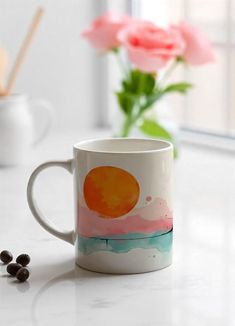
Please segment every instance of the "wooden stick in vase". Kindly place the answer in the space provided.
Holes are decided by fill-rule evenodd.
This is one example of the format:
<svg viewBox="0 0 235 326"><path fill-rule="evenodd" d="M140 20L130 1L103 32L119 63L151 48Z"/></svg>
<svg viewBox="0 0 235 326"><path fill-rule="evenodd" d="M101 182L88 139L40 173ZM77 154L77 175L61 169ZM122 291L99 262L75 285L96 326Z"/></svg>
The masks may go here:
<svg viewBox="0 0 235 326"><path fill-rule="evenodd" d="M14 65L10 74L9 77L5 91L6 96L10 94L12 90L20 69L29 47L36 32L40 23L42 17L44 13L44 11L42 8L38 8L32 21L25 38L21 46Z"/></svg>

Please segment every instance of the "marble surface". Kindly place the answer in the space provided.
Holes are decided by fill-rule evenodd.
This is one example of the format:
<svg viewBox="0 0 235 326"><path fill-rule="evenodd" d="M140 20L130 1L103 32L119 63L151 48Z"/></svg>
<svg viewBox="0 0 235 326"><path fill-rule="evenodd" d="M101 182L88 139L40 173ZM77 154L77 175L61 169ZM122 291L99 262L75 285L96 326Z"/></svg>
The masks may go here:
<svg viewBox="0 0 235 326"><path fill-rule="evenodd" d="M28 252L32 256L31 277L28 282L20 284L6 275L5 266L0 265L0 324L4 326L53 326L75 325L90 326L108 325L147 326L166 326L170 325L191 326L234 326L235 278L235 156L198 147L182 146L181 155L175 166L175 207L174 218L175 232L173 265L161 271L137 275L105 275L86 271L74 266L74 248L46 233L33 219L26 202L26 186L29 175L36 166L46 160L71 158L72 154L72 144L80 139L91 138L91 133L72 132L67 134L53 135L33 152L26 166L22 167L0 169L0 249L10 249L15 256L23 252ZM63 229L70 229L73 225L72 177L65 171L56 168L44 172L38 181L37 187L38 201L44 212ZM105 132L93 131L92 136L102 136Z"/></svg>

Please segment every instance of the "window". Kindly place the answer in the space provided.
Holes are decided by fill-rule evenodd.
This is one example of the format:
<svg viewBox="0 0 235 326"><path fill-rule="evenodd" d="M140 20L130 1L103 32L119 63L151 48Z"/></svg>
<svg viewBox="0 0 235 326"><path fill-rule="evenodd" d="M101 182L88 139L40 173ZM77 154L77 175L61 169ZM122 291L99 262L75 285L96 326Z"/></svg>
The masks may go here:
<svg viewBox="0 0 235 326"><path fill-rule="evenodd" d="M198 27L206 33L213 44L216 55L216 63L194 68L191 67L179 69L174 76L174 80L187 80L193 83L195 86L186 97L182 97L176 96L169 98L169 102L173 109L176 118L180 123L183 128L230 137L235 137L235 0L146 0L132 1L134 14L142 18L154 21L158 24L165 24L169 22L175 22L184 19Z"/></svg>

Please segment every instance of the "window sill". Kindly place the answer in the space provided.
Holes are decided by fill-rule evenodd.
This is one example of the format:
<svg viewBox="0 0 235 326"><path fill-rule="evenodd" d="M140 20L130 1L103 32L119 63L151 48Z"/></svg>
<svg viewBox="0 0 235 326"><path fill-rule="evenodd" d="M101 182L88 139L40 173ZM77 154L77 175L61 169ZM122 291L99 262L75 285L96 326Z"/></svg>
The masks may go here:
<svg viewBox="0 0 235 326"><path fill-rule="evenodd" d="M192 130L193 129L181 128L180 134L179 137L181 142L186 143L192 144L194 145L207 147L225 151L233 153L235 153L235 137L231 136L226 136L213 134L205 132Z"/></svg>

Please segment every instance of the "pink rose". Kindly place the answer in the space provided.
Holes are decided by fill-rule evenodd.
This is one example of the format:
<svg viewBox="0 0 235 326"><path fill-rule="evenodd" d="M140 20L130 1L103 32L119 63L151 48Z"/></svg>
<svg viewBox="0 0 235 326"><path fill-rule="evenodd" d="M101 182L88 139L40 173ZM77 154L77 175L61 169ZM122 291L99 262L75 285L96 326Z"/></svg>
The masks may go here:
<svg viewBox="0 0 235 326"><path fill-rule="evenodd" d="M185 45L183 40L177 30L169 29L164 29L158 27L152 23L148 22L137 21L133 21L130 25L121 30L118 36L119 39L126 49L127 50L130 61L139 69L146 72L154 72L159 69L165 66L168 62L170 60L178 56L182 55Z"/></svg>
<svg viewBox="0 0 235 326"><path fill-rule="evenodd" d="M82 35L96 48L101 51L106 51L119 46L120 42L117 37L118 32L129 22L130 22L131 18L125 15L119 15L115 13L108 12L94 20L91 27L83 32Z"/></svg>
<svg viewBox="0 0 235 326"><path fill-rule="evenodd" d="M215 58L211 44L204 34L201 31L185 22L181 22L177 25L173 25L172 28L180 32L182 37L184 40L186 45L185 50L183 54L183 59L184 57L185 61L192 65L201 65L215 60Z"/></svg>

